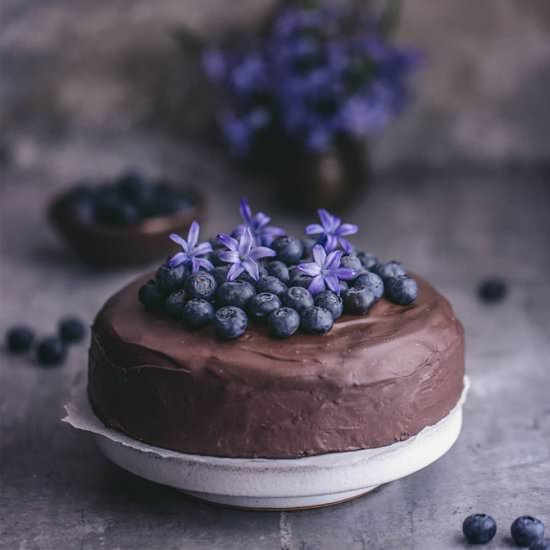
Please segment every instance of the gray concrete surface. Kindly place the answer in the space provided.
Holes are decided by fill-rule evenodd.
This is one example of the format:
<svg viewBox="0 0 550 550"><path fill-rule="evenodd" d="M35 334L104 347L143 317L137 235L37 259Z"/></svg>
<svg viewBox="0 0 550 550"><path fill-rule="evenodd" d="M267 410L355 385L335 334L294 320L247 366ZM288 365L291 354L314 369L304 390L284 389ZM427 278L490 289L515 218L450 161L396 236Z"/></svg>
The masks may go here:
<svg viewBox="0 0 550 550"><path fill-rule="evenodd" d="M498 520L499 532L489 549L511 548L507 530L514 517L528 512L550 523L550 296L550 178L547 171L533 169L522 172L488 171L444 175L438 172L392 175L378 179L347 217L362 226L360 243L388 258L398 258L429 279L451 299L467 332L467 366L473 385L466 407L464 431L455 447L436 464L405 479L390 484L365 497L334 508L294 513L253 513L216 508L130 475L103 458L88 437L59 422L72 385L86 374L86 344L72 349L66 366L45 371L24 358L11 357L0 349L0 462L1 484L0 548L27 550L115 549L266 550L463 549L460 527L464 517L475 510L490 513ZM93 273L80 264L62 246L45 222L44 207L50 195L82 174L113 173L130 163L146 171L190 178L204 187L211 201L211 214L205 228L210 234L237 222L237 198L245 192L255 206L269 210L277 221L296 230L306 222L289 217L267 201L261 187L236 175L208 150L187 149L151 136L123 135L101 139L82 136L38 150L27 148L27 163L4 171L0 188L0 333L15 322L32 323L42 335L52 331L59 316L74 312L90 322L104 300L138 270ZM501 273L510 283L510 297L500 305L488 306L478 303L474 289L482 276Z"/></svg>

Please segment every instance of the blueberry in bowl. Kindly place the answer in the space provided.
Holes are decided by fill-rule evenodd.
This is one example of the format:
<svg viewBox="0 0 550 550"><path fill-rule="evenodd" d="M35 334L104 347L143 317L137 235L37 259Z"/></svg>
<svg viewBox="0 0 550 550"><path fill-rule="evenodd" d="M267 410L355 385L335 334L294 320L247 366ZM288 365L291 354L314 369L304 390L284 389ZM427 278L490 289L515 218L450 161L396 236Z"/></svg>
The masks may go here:
<svg viewBox="0 0 550 550"><path fill-rule="evenodd" d="M162 180L148 178L133 172L128 172L106 182L79 183L53 199L48 210L49 220L61 236L83 261L95 267L118 267L142 264L167 256L177 247L167 237L172 233L185 233L193 220L204 218L205 199L197 189Z"/></svg>

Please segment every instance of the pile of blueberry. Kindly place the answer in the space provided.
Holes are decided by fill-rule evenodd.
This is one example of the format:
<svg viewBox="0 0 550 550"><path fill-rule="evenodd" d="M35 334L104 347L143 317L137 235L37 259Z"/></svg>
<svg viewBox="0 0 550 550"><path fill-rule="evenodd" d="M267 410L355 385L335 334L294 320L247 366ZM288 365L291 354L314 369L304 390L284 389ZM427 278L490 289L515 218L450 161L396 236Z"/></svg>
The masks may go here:
<svg viewBox="0 0 550 550"><path fill-rule="evenodd" d="M95 185L83 183L77 185L67 194L66 201L69 214L81 223L86 224L98 223L117 226L135 224L146 218L168 215L186 211L196 207L197 198L190 192L176 189L165 181L151 181L134 172L128 172L109 182Z"/></svg>
<svg viewBox="0 0 550 550"><path fill-rule="evenodd" d="M57 334L46 337L36 342L35 333L30 327L24 326L15 326L7 330L5 338L6 347L9 352L15 354L27 354L34 346L37 362L41 365L51 367L61 365L65 360L68 346L82 341L86 333L85 325L78 318L72 317L67 317L59 321L57 329Z"/></svg>
<svg viewBox="0 0 550 550"><path fill-rule="evenodd" d="M512 539L517 546L530 548L528 550L550 550L550 539L544 539L545 526L542 521L531 516L520 516L512 523L510 531ZM490 515L477 513L469 516L463 521L463 533L468 543L473 544L488 544L494 537L497 530L497 523Z"/></svg>
<svg viewBox="0 0 550 550"><path fill-rule="evenodd" d="M170 237L183 249L157 270L156 276L139 289L139 300L147 310L166 313L192 331L213 323L217 335L222 339L236 339L245 332L250 321L265 325L274 338L287 338L301 329L306 334L322 335L331 330L335 321L345 313L356 315L365 315L382 296L397 304L408 305L416 299L417 285L399 262L381 263L375 256L353 249L338 230L353 227L322 211L327 228L317 240L291 238L280 229L268 225L269 219L263 212L252 216L247 201L241 201L241 212L244 223L233 231L231 235L221 234L214 241L198 244L199 225L193 222L187 240L175 234Z"/></svg>

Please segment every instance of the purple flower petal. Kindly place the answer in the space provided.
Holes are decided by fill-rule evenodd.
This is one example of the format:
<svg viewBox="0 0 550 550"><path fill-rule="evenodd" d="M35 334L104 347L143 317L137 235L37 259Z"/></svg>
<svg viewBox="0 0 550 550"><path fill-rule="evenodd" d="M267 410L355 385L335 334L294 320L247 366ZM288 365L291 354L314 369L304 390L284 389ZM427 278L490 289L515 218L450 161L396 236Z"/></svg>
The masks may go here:
<svg viewBox="0 0 550 550"><path fill-rule="evenodd" d="M339 266L341 261L342 253L342 252L338 250L334 250L329 253L324 264L327 270L333 270Z"/></svg>
<svg viewBox="0 0 550 550"><path fill-rule="evenodd" d="M247 272L254 280L258 280L259 278L259 270L258 265L254 260L250 259L246 259L241 264Z"/></svg>
<svg viewBox="0 0 550 550"><path fill-rule="evenodd" d="M316 263L305 263L303 264L299 264L298 267L299 270L309 276L314 277L321 274L321 267Z"/></svg>
<svg viewBox="0 0 550 550"><path fill-rule="evenodd" d="M356 272L352 269L348 268L337 268L332 271L332 273L340 279L343 280L347 280L352 279L356 276Z"/></svg>
<svg viewBox="0 0 550 550"><path fill-rule="evenodd" d="M317 244L313 247L312 253L313 257L313 258L316 264L322 267L325 263L326 258L327 260L327 255L325 250L321 245Z"/></svg>
<svg viewBox="0 0 550 550"><path fill-rule="evenodd" d="M339 281L337 276L332 274L328 274L324 279L326 284L329 288L331 290L337 294L341 293L340 292L340 286Z"/></svg>
<svg viewBox="0 0 550 550"><path fill-rule="evenodd" d="M188 245L186 241L180 235L176 234L170 234L169 238L174 242L182 247L183 251L186 252L188 251Z"/></svg>
<svg viewBox="0 0 550 550"><path fill-rule="evenodd" d="M212 246L210 243L206 242L198 245L194 247L192 251L193 255L197 256L201 256L206 254L212 251Z"/></svg>
<svg viewBox="0 0 550 550"><path fill-rule="evenodd" d="M252 214L250 206L246 198L241 198L240 205L240 213L242 218L246 225L251 226L252 224Z"/></svg>
<svg viewBox="0 0 550 550"><path fill-rule="evenodd" d="M327 235L326 237L325 248L327 251L331 251L337 248L339 240L333 235Z"/></svg>
<svg viewBox="0 0 550 550"><path fill-rule="evenodd" d="M208 260L204 258L196 258L196 261L199 266L203 269L207 271L211 271L214 269L214 265Z"/></svg>
<svg viewBox="0 0 550 550"><path fill-rule="evenodd" d="M253 260L257 260L266 257L272 257L276 255L275 251L267 247L260 246L253 248L250 252L249 257Z"/></svg>
<svg viewBox="0 0 550 550"><path fill-rule="evenodd" d="M232 281L236 279L244 270L244 268L239 264L233 264L229 270L227 274L227 280Z"/></svg>
<svg viewBox="0 0 550 550"><path fill-rule="evenodd" d="M324 229L321 225L317 224L311 224L307 226L305 230L305 234L309 235L313 235L320 234L324 233Z"/></svg>
<svg viewBox="0 0 550 550"><path fill-rule="evenodd" d="M351 244L348 240L342 238L338 238L337 240L339 244L344 251L349 254L353 251L353 248Z"/></svg>
<svg viewBox="0 0 550 550"><path fill-rule="evenodd" d="M197 260L198 260L197 258L193 257L191 257L191 268L192 273L195 273L199 271L200 267L200 265Z"/></svg>
<svg viewBox="0 0 550 550"><path fill-rule="evenodd" d="M329 214L327 210L323 209L318 209L318 214L322 224L324 230L331 230L333 225L333 216Z"/></svg>
<svg viewBox="0 0 550 550"><path fill-rule="evenodd" d="M176 267L184 263L188 258L188 256L183 252L178 252L171 258L170 259L168 263L170 267Z"/></svg>
<svg viewBox="0 0 550 550"><path fill-rule="evenodd" d="M260 229L268 225L271 220L271 218L264 213L263 212L259 212L254 216L253 221L253 225L258 229Z"/></svg>
<svg viewBox="0 0 550 550"><path fill-rule="evenodd" d="M220 234L216 237L221 243L229 249L232 250L237 251L238 249L239 243L237 240L230 236L226 234Z"/></svg>
<svg viewBox="0 0 550 550"><path fill-rule="evenodd" d="M336 231L337 236L342 236L351 235L357 233L358 229L358 226L354 224L342 224Z"/></svg>
<svg viewBox="0 0 550 550"><path fill-rule="evenodd" d="M218 253L220 260L221 260L226 263L230 263L234 264L239 263L240 259L238 252L233 250L229 251L230 250L224 250L226 251L221 251Z"/></svg>
<svg viewBox="0 0 550 550"><path fill-rule="evenodd" d="M188 245L189 249L193 249L196 245L197 244L200 230L200 225L195 220L191 225L189 230L187 242L187 247Z"/></svg>
<svg viewBox="0 0 550 550"><path fill-rule="evenodd" d="M247 257L250 253L253 243L254 245L254 240L249 228L247 227L244 231L239 240L238 247L238 252L241 257Z"/></svg>
<svg viewBox="0 0 550 550"><path fill-rule="evenodd" d="M309 286L308 290L312 295L316 295L317 294L325 289L325 284L324 279L322 275L318 275L313 278L313 279Z"/></svg>

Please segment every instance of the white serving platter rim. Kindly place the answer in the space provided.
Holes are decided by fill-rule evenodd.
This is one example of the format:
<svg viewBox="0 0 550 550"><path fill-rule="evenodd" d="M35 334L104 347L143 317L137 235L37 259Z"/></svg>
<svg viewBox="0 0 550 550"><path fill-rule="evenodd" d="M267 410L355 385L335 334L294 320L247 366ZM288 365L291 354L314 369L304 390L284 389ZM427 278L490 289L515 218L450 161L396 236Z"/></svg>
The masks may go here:
<svg viewBox="0 0 550 550"><path fill-rule="evenodd" d="M447 452L458 438L462 424L462 409L470 383L465 376L463 392L457 404L447 416L434 425L425 428L415 436L404 441L374 449L329 453L321 455L286 459L244 458L228 458L182 453L148 445L106 427L93 413L83 384L76 386L70 403L65 407L67 415L63 420L75 428L92 433L101 451L111 460L123 468L143 478L172 487L202 499L226 505L258 509L288 509L315 507L348 500L370 491L380 485L405 477L433 463Z"/></svg>

